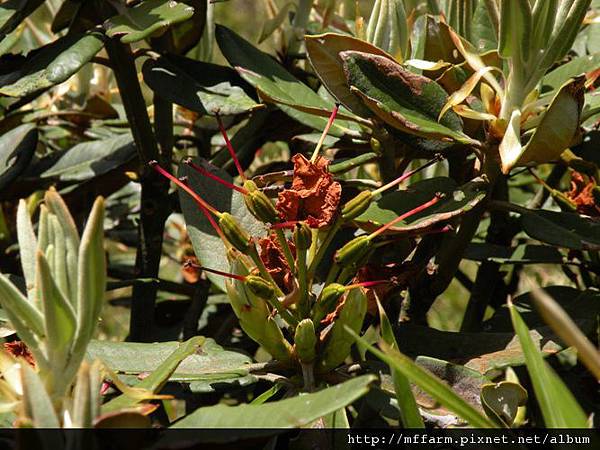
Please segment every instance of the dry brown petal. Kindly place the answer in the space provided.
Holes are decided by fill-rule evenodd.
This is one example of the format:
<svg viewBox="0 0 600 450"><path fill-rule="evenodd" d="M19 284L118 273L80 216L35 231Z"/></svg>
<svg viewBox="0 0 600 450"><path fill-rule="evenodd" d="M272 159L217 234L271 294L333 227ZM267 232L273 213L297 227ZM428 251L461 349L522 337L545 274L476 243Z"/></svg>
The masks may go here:
<svg viewBox="0 0 600 450"><path fill-rule="evenodd" d="M571 171L571 190L565 193L567 197L575 204L578 213L594 217L600 216L600 207L596 203L593 193L596 183L593 177L589 177L576 171Z"/></svg>
<svg viewBox="0 0 600 450"><path fill-rule="evenodd" d="M284 292L288 293L293 291L295 284L293 275L282 250L276 238L275 234L271 234L270 237L259 239L260 255L261 259L269 273L277 284ZM292 254L295 254L295 249L293 243L288 241Z"/></svg>
<svg viewBox="0 0 600 450"><path fill-rule="evenodd" d="M9 342L3 344L5 350L9 353L15 357L20 357L25 359L31 366L35 366L35 361L33 356L24 342L20 341L15 341Z"/></svg>
<svg viewBox="0 0 600 450"><path fill-rule="evenodd" d="M287 221L306 220L309 226L313 228L318 228L326 226L332 222L339 205L341 194L341 185L333 180L333 176L328 171L329 160L319 157L316 162L312 163L300 154L295 154L292 159L294 166L293 180L291 188L282 191L279 195L276 207L282 220Z"/></svg>

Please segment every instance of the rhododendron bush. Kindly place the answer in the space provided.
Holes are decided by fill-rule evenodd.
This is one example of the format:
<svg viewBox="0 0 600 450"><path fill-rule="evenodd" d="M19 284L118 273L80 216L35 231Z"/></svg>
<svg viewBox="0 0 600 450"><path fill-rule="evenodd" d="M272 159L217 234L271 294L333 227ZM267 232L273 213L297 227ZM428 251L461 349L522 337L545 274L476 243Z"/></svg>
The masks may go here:
<svg viewBox="0 0 600 450"><path fill-rule="evenodd" d="M0 352L0 423L7 428L214 428L263 429L261 446L286 445L289 434L274 437L276 428L589 428L598 422L600 365L597 326L600 309L600 190L598 186L600 103L596 90L600 73L600 2L589 0L258 0L45 1L10 0L0 3L0 315L3 346Z"/></svg>

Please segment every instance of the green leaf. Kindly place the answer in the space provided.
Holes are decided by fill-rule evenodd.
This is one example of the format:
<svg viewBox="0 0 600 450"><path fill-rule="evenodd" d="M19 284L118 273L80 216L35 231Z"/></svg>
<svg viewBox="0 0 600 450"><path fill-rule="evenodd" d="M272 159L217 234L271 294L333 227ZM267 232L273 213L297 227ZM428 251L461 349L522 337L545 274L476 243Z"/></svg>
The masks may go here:
<svg viewBox="0 0 600 450"><path fill-rule="evenodd" d="M452 179L445 177L436 177L412 184L405 189L384 194L373 202L366 211L354 220L358 225L367 230L373 230L407 212L431 200L438 192L446 195L435 204L423 211L407 218L390 228L389 232L410 232L428 228L440 222L445 221L469 211L486 196L487 183L480 179L476 179L458 188Z"/></svg>
<svg viewBox="0 0 600 450"><path fill-rule="evenodd" d="M552 298L545 290L537 289L531 292L531 296L540 314L544 319L563 341L570 346L576 347L578 357L582 362L594 375L597 380L600 380L600 352L587 338L583 332L557 301ZM588 317L593 316L592 312L586 307L586 314Z"/></svg>
<svg viewBox="0 0 600 450"><path fill-rule="evenodd" d="M41 337L45 335L44 328L44 321L41 312L33 305L26 298L9 280L5 275L0 273L0 304L10 320L19 334L26 334L28 330Z"/></svg>
<svg viewBox="0 0 600 450"><path fill-rule="evenodd" d="M104 251L103 224L104 220L104 201L102 197L98 197L94 203L85 228L82 235L78 258L77 323L78 324L76 341L73 345L73 352L78 358L82 359L88 343L96 327L98 318L104 303L104 298L106 283L106 261Z"/></svg>
<svg viewBox="0 0 600 450"><path fill-rule="evenodd" d="M367 310L367 299L365 294L362 289L352 289L347 295L342 308L333 326L326 336L324 344L321 344L322 350L318 361L315 367L316 372L327 373L343 363L348 356L355 341L347 332L348 328L357 333L360 332Z"/></svg>
<svg viewBox="0 0 600 450"><path fill-rule="evenodd" d="M24 415L32 420L34 428L60 428L60 422L51 400L38 373L28 364L21 364L21 370L23 393L23 397Z"/></svg>
<svg viewBox="0 0 600 450"><path fill-rule="evenodd" d="M283 24L290 15L290 10L295 6L293 2L288 2L281 6L275 17L265 20L263 23L262 29L259 37L258 42L260 44L270 36Z"/></svg>
<svg viewBox="0 0 600 450"><path fill-rule="evenodd" d="M540 241L560 247L578 250L596 250L600 249L600 225L595 221L574 213L559 212L540 210L525 210L521 216L521 224L525 232L531 237Z"/></svg>
<svg viewBox="0 0 600 450"><path fill-rule="evenodd" d="M221 212L229 212L237 219L241 226L253 236L265 235L265 226L250 214L244 202L243 195L216 182L200 174L185 164L179 164L178 175L187 177L190 187L206 201ZM214 269L229 272L230 268L226 249L222 241L195 202L188 194L180 190L179 195L182 210L186 223L188 232L196 255L202 264ZM224 171L215 167L200 159L195 159L195 163L205 168L226 181L232 181L231 176ZM225 290L224 277L207 273L208 278L222 290Z"/></svg>
<svg viewBox="0 0 600 450"><path fill-rule="evenodd" d="M600 53L578 57L577 57L565 64L559 66L543 77L541 84L541 91L542 95L554 94L554 91L560 89L562 85L563 85L571 79L596 69L600 66Z"/></svg>
<svg viewBox="0 0 600 450"><path fill-rule="evenodd" d="M379 48L396 57L399 61L403 61L409 58L409 38L410 28L407 22L407 16L402 0L375 0L368 23L366 31L366 40Z"/></svg>
<svg viewBox="0 0 600 450"><path fill-rule="evenodd" d="M464 258L476 261L482 262L486 260L500 264L563 264L565 261L565 257L559 250L554 247L544 245L528 244L524 244L513 247L506 247L492 244L482 243L471 243L464 254Z"/></svg>
<svg viewBox="0 0 600 450"><path fill-rule="evenodd" d="M519 384L507 381L502 381L498 383L492 383L482 386L481 393L481 403L489 417L497 421L500 426L511 427L517 415L518 408L525 405L528 397L525 389Z"/></svg>
<svg viewBox="0 0 600 450"><path fill-rule="evenodd" d="M499 146L499 152L501 159L501 164L503 173L508 174L512 168L512 167L516 165L520 157L523 153L523 148L521 142L521 112L519 109L515 109L512 113L504 136Z"/></svg>
<svg viewBox="0 0 600 450"><path fill-rule="evenodd" d="M424 424L420 414L408 379L400 372L390 367L396 397L400 410L400 417L405 428L424 428ZM377 296L376 300L379 313L381 334L384 341L390 348L398 350L398 346L391 324Z"/></svg>
<svg viewBox="0 0 600 450"><path fill-rule="evenodd" d="M543 163L551 161L559 157L562 152L571 145L579 128L581 114L584 103L584 92L585 76L580 76L565 83L560 89L543 115L541 121L528 142L522 149L521 153L512 165L510 160L503 160L503 172L508 173L509 168L517 164L522 165L532 162Z"/></svg>
<svg viewBox="0 0 600 450"><path fill-rule="evenodd" d="M84 181L102 175L127 163L135 157L136 153L134 142L131 133L127 133L104 139L80 143L55 156L50 156L48 160L42 160L27 173L32 175L41 171L38 176L45 179L52 178L67 182L71 181Z"/></svg>
<svg viewBox="0 0 600 450"><path fill-rule="evenodd" d="M385 57L354 51L345 51L340 54L343 61L347 80L351 88L378 117L388 124L406 133L432 139L466 142L470 139L462 133L462 121L454 112L450 112L437 122L440 113L448 98L446 92L433 80L413 73Z"/></svg>
<svg viewBox="0 0 600 450"><path fill-rule="evenodd" d="M130 44L145 39L150 36L164 33L170 26L187 20L191 18L194 12L194 8L182 2L177 2L173 0L145 0L136 6L128 9L122 14L117 16L113 16L104 23L104 27L108 36L112 38L119 37L121 42L125 44Z"/></svg>
<svg viewBox="0 0 600 450"><path fill-rule="evenodd" d="M87 349L87 360L99 359L103 361L113 370L123 374L136 375L153 372L181 345L177 342L145 343L98 341L92 340ZM225 350L212 339L206 339L203 343L200 351L187 356L170 376L169 381L189 383L199 381L205 381L209 383L219 383L226 379L231 380L248 375L246 366L252 362L250 358L240 353Z"/></svg>
<svg viewBox="0 0 600 450"><path fill-rule="evenodd" d="M103 48L103 35L97 32L92 32L84 35L71 34L30 52L26 56L18 55L5 55L0 58L0 94L13 97L22 97L31 95L61 83L65 81L75 74Z"/></svg>
<svg viewBox="0 0 600 450"><path fill-rule="evenodd" d="M535 394L544 418L545 425L550 428L588 428L587 417L567 387L549 365L543 360L539 348L530 337L528 328L513 304L509 301L509 308L514 328L518 336L525 358L527 367L533 386Z"/></svg>
<svg viewBox="0 0 600 450"><path fill-rule="evenodd" d="M520 67L528 60L530 49L529 40L533 31L532 26L532 14L529 0L501 0L500 17L499 44L498 50L501 56L505 58L514 58L516 67Z"/></svg>
<svg viewBox="0 0 600 450"><path fill-rule="evenodd" d="M282 102L279 108L291 117L306 125L319 130L325 128L328 119L303 112L290 105L306 107L323 111L331 111L334 105L323 99L315 92L291 74L269 55L261 51L226 27L217 25L215 33L218 44L223 54L228 61L240 74L247 81L265 95L272 101ZM341 136L347 132L350 124L342 120L336 120L329 133L335 136Z"/></svg>
<svg viewBox="0 0 600 450"><path fill-rule="evenodd" d="M365 346L368 350L392 368L400 372L416 385L449 410L468 422L471 426L479 428L492 428L495 426L489 420L457 394L440 379L428 371L419 366L409 358L398 351L389 347L383 341L379 344L383 351L378 350L351 330L347 330L360 344Z"/></svg>
<svg viewBox="0 0 600 450"><path fill-rule="evenodd" d="M37 241L33 227L33 224L29 212L26 200L20 199L17 211L17 232L21 261L21 265L25 281L27 297L30 302L34 300L34 295L32 295L35 283Z"/></svg>
<svg viewBox="0 0 600 450"><path fill-rule="evenodd" d="M305 39L307 54L310 62L323 84L336 99L352 111L360 116L367 117L371 115L369 109L365 107L364 103L351 92L344 74L343 62L340 56L341 51L353 50L382 56L393 60L392 56L365 41L346 35L330 33L320 35L306 36Z"/></svg>
<svg viewBox="0 0 600 450"><path fill-rule="evenodd" d="M26 169L33 156L38 140L38 133L35 124L23 124L3 134L0 138L0 192L8 186Z"/></svg>
<svg viewBox="0 0 600 450"><path fill-rule="evenodd" d="M249 97L241 86L243 82L239 77L236 72L228 68L180 57L160 57L156 59L148 59L144 64L142 70L146 84L160 96L167 100L202 114L221 115L230 115L246 113L260 106Z"/></svg>
<svg viewBox="0 0 600 450"><path fill-rule="evenodd" d="M11 32L28 16L40 6L43 2L43 0L8 0L0 3L0 42Z"/></svg>
<svg viewBox="0 0 600 450"><path fill-rule="evenodd" d="M267 429L282 428L292 428L303 427L322 417L349 405L367 393L370 385L376 378L372 375L364 375L314 393L306 394L283 400L257 405L247 404L231 407L223 405L204 407L198 409L173 425L172 428L237 428L254 429L251 434L258 436L273 433Z"/></svg>
<svg viewBox="0 0 600 450"><path fill-rule="evenodd" d="M182 361L190 355L196 352L203 345L205 338L201 336L197 336L178 345L176 349L149 375L136 385L135 388L142 389L155 393L159 392ZM124 395L120 395L102 406L102 413L107 413L135 406L140 400L128 397Z"/></svg>

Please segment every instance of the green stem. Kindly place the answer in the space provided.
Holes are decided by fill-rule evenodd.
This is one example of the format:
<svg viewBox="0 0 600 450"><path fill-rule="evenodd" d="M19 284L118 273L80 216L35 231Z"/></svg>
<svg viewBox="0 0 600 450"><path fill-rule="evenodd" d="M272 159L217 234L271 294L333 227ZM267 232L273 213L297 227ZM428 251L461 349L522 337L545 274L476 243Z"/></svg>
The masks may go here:
<svg viewBox="0 0 600 450"><path fill-rule="evenodd" d="M286 260L293 274L295 271L294 257L293 256L287 240L282 229L279 228L275 230L276 236L284 254Z"/></svg>
<svg viewBox="0 0 600 450"><path fill-rule="evenodd" d="M299 291L300 297L298 302L300 315L303 318L307 317L310 312L310 306L309 302L310 296L308 282L306 260L306 250L297 250L296 252L297 260L296 268L297 270L297 276L299 287Z"/></svg>
<svg viewBox="0 0 600 450"><path fill-rule="evenodd" d="M335 221L333 225L329 229L325 237L318 247L318 249L311 259L308 271L308 278L312 280L319 264L332 241L335 235L340 228L342 224L342 220L338 217ZM317 241L316 237L313 237L313 241L311 245L311 250L314 244L315 246Z"/></svg>

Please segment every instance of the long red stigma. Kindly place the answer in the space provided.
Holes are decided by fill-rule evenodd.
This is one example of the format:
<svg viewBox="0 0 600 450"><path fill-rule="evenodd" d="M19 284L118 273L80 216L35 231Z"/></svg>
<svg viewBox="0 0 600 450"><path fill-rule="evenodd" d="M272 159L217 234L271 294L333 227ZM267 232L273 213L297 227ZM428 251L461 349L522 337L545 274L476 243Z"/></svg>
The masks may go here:
<svg viewBox="0 0 600 450"><path fill-rule="evenodd" d="M403 220L424 210L438 202L443 196L443 194L438 193L434 198L427 202L403 214L384 225L371 234L370 237L372 238L382 233L397 223Z"/></svg>
<svg viewBox="0 0 600 450"><path fill-rule="evenodd" d="M225 128L219 115L217 113L216 117L220 131L225 141L226 146L235 165L239 175L243 181L246 181L247 179L231 143L229 139Z"/></svg>
<svg viewBox="0 0 600 450"><path fill-rule="evenodd" d="M241 281L245 281L246 277L241 275L225 272L215 269L213 269L199 265L195 263L190 260L188 260L184 263L184 267L191 267L195 269L202 270L208 272L225 277Z"/></svg>
<svg viewBox="0 0 600 450"><path fill-rule="evenodd" d="M199 173L229 188L237 191L244 195L248 194L247 190L239 186L233 184L223 179L212 173L206 169L194 163L191 159L192 158L188 158L182 162Z"/></svg>

